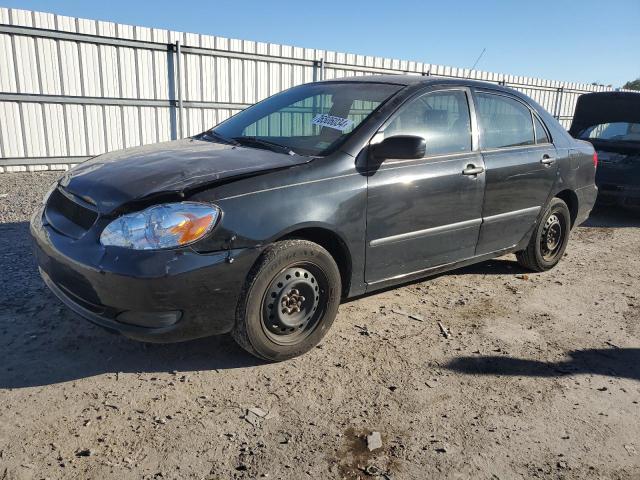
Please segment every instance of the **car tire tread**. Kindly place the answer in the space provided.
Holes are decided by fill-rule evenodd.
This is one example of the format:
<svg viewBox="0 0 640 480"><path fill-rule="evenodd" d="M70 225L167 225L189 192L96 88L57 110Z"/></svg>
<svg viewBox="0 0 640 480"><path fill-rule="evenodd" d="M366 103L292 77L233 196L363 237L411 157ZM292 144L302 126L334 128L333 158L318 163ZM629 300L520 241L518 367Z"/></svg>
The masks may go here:
<svg viewBox="0 0 640 480"><path fill-rule="evenodd" d="M304 240L283 240L270 245L265 250L250 270L241 292L236 310L236 321L231 333L232 337L241 347L254 356L269 361L279 361L289 359L304 353L315 346L324 336L335 318L340 301L341 281L339 270L333 258L328 251L318 244ZM253 316L257 305L262 303L261 287L268 280L288 262L303 260L306 258L313 258L324 263L325 271L329 278L330 288L327 310L318 327L318 331L314 333L304 341L296 348L283 349L279 352L272 349L265 349L265 340L252 333L251 322L257 321Z"/></svg>
<svg viewBox="0 0 640 480"><path fill-rule="evenodd" d="M558 197L554 197L549 203L534 230L528 245L525 249L516 253L517 262L523 267L534 272L541 272L546 271L554 267L560 260L564 254L569 240L570 228L565 233L565 237L559 254L555 260L551 262L546 262L542 257L540 251L539 242L542 229L547 218L554 212L562 214L565 218L566 225L570 225L570 213L568 207L564 201Z"/></svg>

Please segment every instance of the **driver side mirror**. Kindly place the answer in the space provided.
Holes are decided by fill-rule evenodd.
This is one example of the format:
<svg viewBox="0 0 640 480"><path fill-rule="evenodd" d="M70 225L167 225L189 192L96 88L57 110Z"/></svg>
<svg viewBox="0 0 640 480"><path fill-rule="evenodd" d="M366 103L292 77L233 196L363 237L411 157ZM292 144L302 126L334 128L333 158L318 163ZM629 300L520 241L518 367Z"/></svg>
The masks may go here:
<svg viewBox="0 0 640 480"><path fill-rule="evenodd" d="M389 159L419 159L424 157L426 153L426 140L422 137L410 135L397 135L386 138L381 142L372 146L372 152L373 156L380 160Z"/></svg>

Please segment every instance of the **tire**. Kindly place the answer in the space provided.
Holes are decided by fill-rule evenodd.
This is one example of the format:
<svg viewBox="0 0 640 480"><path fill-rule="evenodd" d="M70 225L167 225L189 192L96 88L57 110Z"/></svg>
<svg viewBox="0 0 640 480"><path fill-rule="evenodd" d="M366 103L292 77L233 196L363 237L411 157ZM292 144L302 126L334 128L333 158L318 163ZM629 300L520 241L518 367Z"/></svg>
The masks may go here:
<svg viewBox="0 0 640 480"><path fill-rule="evenodd" d="M250 271L240 296L236 312L236 321L231 335L240 346L253 355L268 361L281 361L298 356L315 347L329 330L337 314L342 289L340 272L332 256L322 247L312 242L301 240L285 240L273 244L267 248Z"/></svg>
<svg viewBox="0 0 640 480"><path fill-rule="evenodd" d="M549 204L535 229L526 249L516 253L517 260L520 265L532 271L541 272L553 268L560 260L564 254L568 243L571 225L571 219L569 210L565 202L558 198L553 198ZM558 231L560 235L557 239Z"/></svg>

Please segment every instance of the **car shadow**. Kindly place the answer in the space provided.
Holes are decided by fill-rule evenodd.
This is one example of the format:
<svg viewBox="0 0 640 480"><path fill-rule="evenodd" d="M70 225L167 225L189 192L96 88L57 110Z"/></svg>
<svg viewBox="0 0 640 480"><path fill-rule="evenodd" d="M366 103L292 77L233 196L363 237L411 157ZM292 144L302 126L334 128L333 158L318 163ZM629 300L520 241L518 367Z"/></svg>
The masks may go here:
<svg viewBox="0 0 640 480"><path fill-rule="evenodd" d="M605 228L627 228L640 227L640 210L632 210L619 207L596 204L588 219L580 227Z"/></svg>
<svg viewBox="0 0 640 480"><path fill-rule="evenodd" d="M27 222L0 224L0 326L0 388L21 388L55 384L107 373L136 373L185 372L229 369L255 366L264 363L244 351L227 335L205 338L177 344L154 344L137 342L111 333L84 320L65 307L45 286L38 273L32 254Z"/></svg>
<svg viewBox="0 0 640 480"><path fill-rule="evenodd" d="M441 275L453 273L457 275L463 274L486 275L504 275L527 274L532 274L531 270L529 270L523 267L515 261L515 255L512 255L513 259L509 258L497 258L464 267L450 272L446 272Z"/></svg>
<svg viewBox="0 0 640 480"><path fill-rule="evenodd" d="M640 380L640 348L615 348L574 350L567 353L570 358L566 361L548 362L515 358L507 356L474 356L455 358L444 367L459 373L477 375L536 377L556 377L565 375L592 374L637 380Z"/></svg>

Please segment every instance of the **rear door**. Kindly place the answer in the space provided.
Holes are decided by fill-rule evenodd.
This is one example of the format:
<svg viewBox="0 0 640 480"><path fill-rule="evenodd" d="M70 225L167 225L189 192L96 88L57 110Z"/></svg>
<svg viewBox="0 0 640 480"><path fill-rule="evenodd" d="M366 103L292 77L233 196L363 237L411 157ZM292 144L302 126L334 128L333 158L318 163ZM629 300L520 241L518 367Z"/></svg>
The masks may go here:
<svg viewBox="0 0 640 480"><path fill-rule="evenodd" d="M480 134L480 144L486 171L486 184L482 214L483 220L476 250L476 256L512 247L520 242L535 223L539 213L546 203L557 175L557 154L546 128L532 109L514 96L500 92L476 90L474 94Z"/></svg>
<svg viewBox="0 0 640 480"><path fill-rule="evenodd" d="M371 142L376 143L387 137L398 135L417 135L426 139L427 151L425 158L409 160L386 159L380 165L369 162L368 183L366 277L367 283L374 283L474 256L479 231L485 178L482 157L477 148L475 121L469 90L462 87L430 90L411 99L394 115Z"/></svg>

